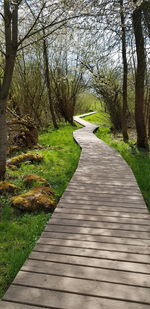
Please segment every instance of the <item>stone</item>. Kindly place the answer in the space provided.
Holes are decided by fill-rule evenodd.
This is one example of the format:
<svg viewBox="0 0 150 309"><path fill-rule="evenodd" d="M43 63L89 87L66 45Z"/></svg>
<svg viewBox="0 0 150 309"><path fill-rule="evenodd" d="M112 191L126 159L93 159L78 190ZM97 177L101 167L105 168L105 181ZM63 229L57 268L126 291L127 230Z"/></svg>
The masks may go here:
<svg viewBox="0 0 150 309"><path fill-rule="evenodd" d="M14 165L17 166L21 163L23 162L30 161L31 163L36 162L41 162L43 158L44 157L40 154L27 153L25 154L19 155L12 158L8 160L7 161L7 165L10 166Z"/></svg>
<svg viewBox="0 0 150 309"><path fill-rule="evenodd" d="M13 193L17 190L20 189L15 185L5 181L0 181L0 194L9 193Z"/></svg>
<svg viewBox="0 0 150 309"><path fill-rule="evenodd" d="M52 189L46 186L36 186L29 191L20 195L16 196L11 199L12 206L21 210L27 211L32 212L30 211L45 210L51 212L55 209L56 205L56 199Z"/></svg>

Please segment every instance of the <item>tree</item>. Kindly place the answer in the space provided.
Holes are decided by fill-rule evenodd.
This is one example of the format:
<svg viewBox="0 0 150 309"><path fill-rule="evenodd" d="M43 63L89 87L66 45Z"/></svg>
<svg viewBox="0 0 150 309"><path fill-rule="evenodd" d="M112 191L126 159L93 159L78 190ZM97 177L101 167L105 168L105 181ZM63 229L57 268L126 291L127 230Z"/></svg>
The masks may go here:
<svg viewBox="0 0 150 309"><path fill-rule="evenodd" d="M126 49L126 27L125 23L124 6L124 0L119 0L120 4L120 11L121 25L122 31L121 35L122 49L123 70L123 77L122 94L123 99L122 118L122 132L124 141L128 141L129 137L128 138L127 125L127 113L128 109L127 98L127 90L128 84L127 86L128 71L128 67Z"/></svg>
<svg viewBox="0 0 150 309"><path fill-rule="evenodd" d="M5 176L6 164L7 141L7 133L6 114L7 98L8 100L9 91L11 84L12 78L15 62L17 52L18 44L18 11L19 5L21 1L17 1L12 4L8 1L4 0L4 14L3 19L5 26L5 42L6 46L5 57L5 63L4 74L3 79L0 86L0 124L1 128L0 133L0 150L1 148L0 155L0 180L3 180Z"/></svg>
<svg viewBox="0 0 150 309"><path fill-rule="evenodd" d="M43 41L43 56L45 67L45 77L47 90L49 105L51 114L54 127L54 128L58 129L58 125L56 119L55 112L53 104L53 100L52 91L51 81L49 67L49 65L48 50L46 38L44 38ZM43 35L44 33L44 28L43 30Z"/></svg>
<svg viewBox="0 0 150 309"><path fill-rule="evenodd" d="M144 113L144 91L145 87L144 86L146 67L146 59L145 46L142 21L142 5L135 7L133 14L133 27L135 38L136 49L137 59L137 65L135 87L135 118L137 134L137 147L147 149L148 147L148 142L146 129Z"/></svg>

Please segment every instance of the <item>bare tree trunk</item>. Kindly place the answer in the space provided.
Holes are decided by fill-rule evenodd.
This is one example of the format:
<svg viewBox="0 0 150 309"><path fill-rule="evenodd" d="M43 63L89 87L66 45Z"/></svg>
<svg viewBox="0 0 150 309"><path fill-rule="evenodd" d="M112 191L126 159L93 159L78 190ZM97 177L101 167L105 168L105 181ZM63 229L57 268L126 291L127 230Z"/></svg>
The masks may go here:
<svg viewBox="0 0 150 309"><path fill-rule="evenodd" d="M15 62L16 55L17 51L17 47L18 27L18 6L16 5L13 10L13 12L11 12L11 5L9 1L5 0L4 3L4 9L5 31L5 39L6 47L5 64L4 75L1 87L0 88L0 180L3 180L5 177L6 166L7 144L7 134L6 113L7 101L11 83Z"/></svg>
<svg viewBox="0 0 150 309"><path fill-rule="evenodd" d="M122 51L123 69L123 89L122 87L123 93L123 99L122 122L122 129L123 139L124 141L128 141L129 137L128 138L127 125L127 113L128 109L127 98L127 82L128 68L126 52L126 37L125 22L125 18L123 9L124 7L124 1L122 0L120 0L120 13L121 21L122 35L121 39L122 43Z"/></svg>
<svg viewBox="0 0 150 309"><path fill-rule="evenodd" d="M148 142L146 128L144 116L144 83L146 68L146 61L145 48L143 31L142 26L142 14L141 5L134 10L133 15L133 26L135 38L136 45L137 61L136 81L135 84L135 118L137 134L137 144L138 148L142 148L147 149L148 147Z"/></svg>
<svg viewBox="0 0 150 309"><path fill-rule="evenodd" d="M6 162L7 144L7 132L6 115L6 101L1 99L0 100L0 180L4 180L5 176L6 168Z"/></svg>
<svg viewBox="0 0 150 309"><path fill-rule="evenodd" d="M150 113L149 111L149 115L148 128L148 138L150 138Z"/></svg>
<svg viewBox="0 0 150 309"><path fill-rule="evenodd" d="M47 90L49 103L50 110L52 118L54 128L58 129L58 125L56 119L54 108L52 100L51 90L50 79L49 67L48 54L47 48L46 39L43 39L43 55L45 66L45 74Z"/></svg>

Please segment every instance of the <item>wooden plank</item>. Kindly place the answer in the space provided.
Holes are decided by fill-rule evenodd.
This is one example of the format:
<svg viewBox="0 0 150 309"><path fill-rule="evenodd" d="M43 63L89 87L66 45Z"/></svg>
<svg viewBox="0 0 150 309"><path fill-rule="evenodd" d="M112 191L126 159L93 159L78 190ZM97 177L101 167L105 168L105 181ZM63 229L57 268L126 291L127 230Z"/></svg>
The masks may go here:
<svg viewBox="0 0 150 309"><path fill-rule="evenodd" d="M0 306L1 309L43 309L43 305L42 307L40 306L35 306L24 304L13 302L1 301Z"/></svg>
<svg viewBox="0 0 150 309"><path fill-rule="evenodd" d="M94 228L98 228L102 229L102 228L106 229L110 229L110 224L109 219L107 222L97 221L87 220L63 219L55 218L55 216L54 215L50 221L50 225L54 224L59 225L74 226ZM150 226L148 225L139 224L123 223L119 221L118 219L119 223L111 222L111 229L115 229L131 231L148 232L147 236L150 240Z"/></svg>
<svg viewBox="0 0 150 309"><path fill-rule="evenodd" d="M75 240L75 244L77 240L86 242L85 243L85 247L86 245L88 247L90 242L96 243L100 243L98 247L103 249L107 248L111 250L114 250L117 246L119 244L118 250L120 251L135 252L144 253L150 254L149 248L150 250L150 241L148 240L142 239L130 238L103 236L91 235L73 233L57 232L46 232L44 231L41 235L41 241L43 242L50 241L42 238L49 238L56 242L55 240L58 239L71 240ZM132 249L133 246L136 246L136 250ZM126 245L131 245L129 246L126 249ZM61 245L62 240L59 244ZM119 245L121 244L122 246Z"/></svg>
<svg viewBox="0 0 150 309"><path fill-rule="evenodd" d="M26 262L21 269L23 271L29 272L33 273L33 272L37 273L50 274L61 276L64 276L77 278L88 279L98 281L108 281L110 282L127 284L137 286L150 287L150 276L147 274L136 273L127 271L118 271L111 269L98 268L82 266L76 265L64 264L52 262L33 260L27 260Z"/></svg>
<svg viewBox="0 0 150 309"><path fill-rule="evenodd" d="M146 220L139 218L123 217L119 216L111 217L107 211L107 215L103 216L99 216L98 214L93 214L87 215L89 214L67 213L60 213L56 211L53 215L53 219L60 219L61 222L61 218L62 219L79 220L99 222L116 223L132 224L146 226L150 226L150 224L148 218Z"/></svg>
<svg viewBox="0 0 150 309"><path fill-rule="evenodd" d="M135 182L130 183L126 181L116 180L114 178L112 179L104 179L100 180L100 178L95 180L93 183L92 179L86 177L82 178L84 177L73 177L71 181L70 180L70 184L79 184L77 185L91 184L91 185L95 184L95 186L100 185L100 186L104 186L111 185L121 187L123 188L128 186L129 187L135 189L133 188L137 188L137 183Z"/></svg>
<svg viewBox="0 0 150 309"><path fill-rule="evenodd" d="M97 176L90 177L90 174L88 178L86 175L79 175L75 174L75 175L72 179L72 181L79 182L87 183L92 182L96 184L109 184L124 185L128 183L128 185L135 186L137 186L135 179L133 179L129 181L129 179L124 179L123 176L125 175L119 176L121 177L114 176L110 177L106 176L106 174L99 173ZM100 180L100 176L101 178L103 180ZM111 170L110 171L111 173Z"/></svg>
<svg viewBox="0 0 150 309"><path fill-rule="evenodd" d="M111 201L105 200L105 201L100 199L96 201L92 199L87 200L80 198L81 199L76 199L72 197L62 197L59 203L71 204L71 203L76 204L85 205L85 206L89 205L98 206L106 206L112 208L122 207L122 210L125 206L125 208L142 209L146 209L146 205L142 202L131 203L127 202L127 203L123 201L112 201L112 199L109 200Z"/></svg>
<svg viewBox="0 0 150 309"><path fill-rule="evenodd" d="M150 304L150 288L149 290L149 294L147 288L130 286L126 285L121 285L108 282L99 282L88 280L73 278L69 278L61 276L47 275L32 273L25 272L20 271L17 276L13 283L13 284L18 285L22 285L51 290L55 290L59 291L68 292L101 297L108 297L114 299L124 300L128 301L148 303Z"/></svg>
<svg viewBox="0 0 150 309"><path fill-rule="evenodd" d="M150 247L146 246L133 245L119 244L115 243L111 244L112 243L109 244L105 242L104 243L100 242L92 241L74 240L63 239L63 243L61 239L49 238L42 238L41 236L37 243L40 244L58 245L59 246L63 245L66 246L84 248L89 249L93 248L98 250L101 249L113 251L128 252L133 253L137 253L150 254Z"/></svg>
<svg viewBox="0 0 150 309"><path fill-rule="evenodd" d="M115 236L131 238L146 239L150 239L149 234L150 233L144 232L130 231L120 230L104 229L96 228L98 229L92 228L71 226L59 225L58 225L51 224L46 226L45 231L54 232L60 232L75 233L84 234L109 236L113 237Z"/></svg>
<svg viewBox="0 0 150 309"><path fill-rule="evenodd" d="M56 308L77 309L81 308L84 309L98 309L102 307L103 309L110 308L121 309L119 308L126 309L133 309L148 309L150 305L146 304L133 303L124 301L102 298L101 298L75 294L64 292L48 290L41 289L21 286L12 286L8 290L5 295L5 300L17 301L42 306L52 307Z"/></svg>
<svg viewBox="0 0 150 309"><path fill-rule="evenodd" d="M51 219L51 224L47 224L45 231L65 232L76 233L85 234L96 235L115 236L131 238L148 239L150 239L150 236L148 232L146 232L140 231L142 232L131 230L115 229L111 229L112 224L110 227L110 229L106 228L107 229L101 228L84 227L77 225L79 226L68 225L68 226L61 224L63 223L57 224L53 224L53 222Z"/></svg>
<svg viewBox="0 0 150 309"><path fill-rule="evenodd" d="M141 193L140 189L139 188L135 182L135 187L130 186L130 182L126 181L125 183L122 183L122 186L120 186L117 184L113 183L113 179L111 183L105 183L105 179L104 178L104 183L100 182L99 184L96 180L96 183L90 182L88 182L89 178L87 178L87 182L83 182L79 180L79 182L77 181L73 181L74 178L73 177L70 183L69 182L68 188L75 189L79 189L83 190L87 188L91 189L96 190L96 191L101 189L104 190L104 189L106 190L110 188L111 190L115 189L119 191L120 191L122 187L124 192L124 190L126 190L130 192L133 191L137 193ZM117 181L114 179L113 177L114 181ZM109 179L108 180L109 182Z"/></svg>
<svg viewBox="0 0 150 309"><path fill-rule="evenodd" d="M135 272L140 273L150 274L150 264L146 264L134 262L128 262L119 260L119 264L118 261L112 260L101 259L76 256L64 255L56 254L52 253L50 254L43 252L32 252L29 257L29 259L35 259L41 261L49 261L63 263L67 264L80 265L93 267L98 268L104 268L118 270Z"/></svg>
<svg viewBox="0 0 150 309"><path fill-rule="evenodd" d="M98 208L92 209L81 209L72 207L68 209L67 207L57 207L55 210L55 214L71 214L69 215L76 214L89 215L99 217L105 216L110 217L124 218L143 219L148 221L148 223L150 219L150 215L147 213L131 212L127 210L125 211L118 211L114 210L114 211L107 209L109 208L104 208L104 210L96 209Z"/></svg>
<svg viewBox="0 0 150 309"><path fill-rule="evenodd" d="M100 189L95 188L95 189L90 187L92 186L87 187L83 187L77 186L79 187L68 186L68 187L65 192L70 194L70 192L73 192L77 194L79 192L83 194L91 193L96 194L111 194L118 195L118 194L122 196L122 195L126 196L131 194L137 196L141 196L141 195L140 191L136 191L135 189L133 193L131 190L132 189L125 189L119 188L121 189L115 188L98 188Z"/></svg>
<svg viewBox="0 0 150 309"><path fill-rule="evenodd" d="M34 249L30 256L32 258L33 257L32 253L41 252L61 254L65 255L65 254L69 255L80 256L95 258L115 260L122 261L138 262L150 264L150 255L139 254L134 253L122 252L115 251L99 250L90 249L71 247L65 247L62 243L62 246L49 245L42 245L38 244Z"/></svg>
<svg viewBox="0 0 150 309"><path fill-rule="evenodd" d="M92 193L88 193L88 195L83 195L83 194L78 192L78 195L76 192L70 191L69 194L66 191L63 195L63 198L67 197L68 198L74 198L75 201L77 201L81 199L87 201L85 200L97 201L101 200L103 201L107 201L111 200L113 202L121 202L126 203L131 202L135 204L136 203L143 203L143 197L141 196L136 196L131 194L131 195L126 196L126 198L120 194L119 193L117 197L117 193L115 198L113 194L107 194L101 193L97 194Z"/></svg>
<svg viewBox="0 0 150 309"><path fill-rule="evenodd" d="M134 208L133 206L132 208L133 204L128 204L128 206L126 206L122 204L119 206L115 204L117 203L112 203L105 205L105 203L100 203L99 201L98 205L93 205L93 203L88 204L84 202L85 203L75 202L71 203L60 201L55 211L59 208L69 208L69 210L74 209L80 209L85 212L87 211L85 210L102 211L102 210L114 212L115 211L133 213L144 214L148 215L148 212L146 206L142 207L139 208L136 204Z"/></svg>

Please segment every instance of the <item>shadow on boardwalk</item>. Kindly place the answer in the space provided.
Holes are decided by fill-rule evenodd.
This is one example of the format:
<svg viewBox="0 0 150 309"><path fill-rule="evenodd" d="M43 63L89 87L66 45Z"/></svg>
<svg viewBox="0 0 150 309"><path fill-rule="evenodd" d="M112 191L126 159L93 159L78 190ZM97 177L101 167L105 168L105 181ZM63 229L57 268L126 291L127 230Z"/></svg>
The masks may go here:
<svg viewBox="0 0 150 309"><path fill-rule="evenodd" d="M85 127L74 132L74 137L81 147L82 151L78 167L67 189L63 195L51 219L48 223L37 244L6 293L0 305L0 309L33 309L52 308L63 309L146 309L150 308L150 235L149 216L142 196L132 172L126 163L118 153L96 137L93 132L97 127L76 116L75 120Z"/></svg>

